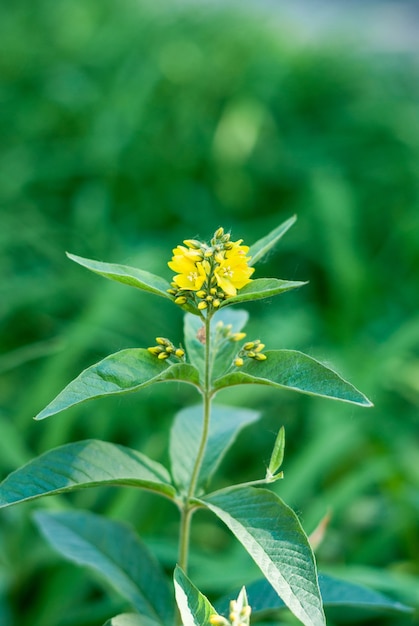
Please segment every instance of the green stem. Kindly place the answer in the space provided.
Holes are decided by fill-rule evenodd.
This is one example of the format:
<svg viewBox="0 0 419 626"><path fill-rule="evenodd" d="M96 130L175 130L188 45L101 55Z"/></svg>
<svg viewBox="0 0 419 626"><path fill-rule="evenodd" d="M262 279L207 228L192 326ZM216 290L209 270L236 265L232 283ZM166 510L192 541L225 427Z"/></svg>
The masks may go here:
<svg viewBox="0 0 419 626"><path fill-rule="evenodd" d="M210 320L210 316L205 317L205 357L204 380L204 387L202 391L203 399L203 429L200 444L191 477L188 492L181 510L181 518L179 542L179 566L187 573L189 546L191 521L193 512L196 507L191 501L194 497L197 484L204 457L208 437L211 412L211 340L210 332L211 328Z"/></svg>

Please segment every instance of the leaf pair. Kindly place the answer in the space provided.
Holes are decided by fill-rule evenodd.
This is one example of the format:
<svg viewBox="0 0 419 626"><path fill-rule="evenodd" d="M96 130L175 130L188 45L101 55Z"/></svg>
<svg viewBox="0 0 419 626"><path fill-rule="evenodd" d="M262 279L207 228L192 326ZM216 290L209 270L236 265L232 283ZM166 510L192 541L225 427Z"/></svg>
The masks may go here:
<svg viewBox="0 0 419 626"><path fill-rule="evenodd" d="M175 299L168 292L170 285L168 281L161 277L140 269L124 265L101 262L81 257L73 254L67 253L68 258L91 271L112 280L171 300ZM271 297L292 289L297 288L305 284L304 282L283 280L272 278L263 278L254 280L243 288L236 296L228 298L221 303L221 307L248 301ZM296 221L296 216L293 216L250 247L249 253L252 257L249 264L253 265L265 256ZM190 311L196 315L197 311Z"/></svg>

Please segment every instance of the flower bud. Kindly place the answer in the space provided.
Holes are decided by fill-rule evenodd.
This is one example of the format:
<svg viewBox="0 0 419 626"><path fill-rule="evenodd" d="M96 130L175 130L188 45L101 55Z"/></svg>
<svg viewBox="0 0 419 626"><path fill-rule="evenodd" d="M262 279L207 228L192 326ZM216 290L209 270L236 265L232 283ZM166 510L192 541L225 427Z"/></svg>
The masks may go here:
<svg viewBox="0 0 419 626"><path fill-rule="evenodd" d="M207 308L208 305L207 304L205 301L201 301L200 303L199 301L198 308L199 310L203 310Z"/></svg>
<svg viewBox="0 0 419 626"><path fill-rule="evenodd" d="M234 361L234 365L237 367L239 367L243 366L244 362L242 358L241 357L237 357Z"/></svg>
<svg viewBox="0 0 419 626"><path fill-rule="evenodd" d="M232 341L237 342L241 340L246 337L246 333L242 332L238 332L233 334L228 338Z"/></svg>
<svg viewBox="0 0 419 626"><path fill-rule="evenodd" d="M188 239L183 241L183 243L187 246L192 249L198 250L201 248L201 244L199 241L192 239Z"/></svg>
<svg viewBox="0 0 419 626"><path fill-rule="evenodd" d="M255 346L255 342L246 342L243 347L245 351L249 350L252 350Z"/></svg>
<svg viewBox="0 0 419 626"><path fill-rule="evenodd" d="M158 358L161 360L167 359L169 356L170 355L166 352L160 352L162 353L158 354Z"/></svg>
<svg viewBox="0 0 419 626"><path fill-rule="evenodd" d="M179 296L174 300L175 304L182 305L186 303L186 299L187 300L185 296Z"/></svg>
<svg viewBox="0 0 419 626"><path fill-rule="evenodd" d="M212 302L214 308L219 308L220 306L221 302L217 297L215 300L214 298L213 304Z"/></svg>
<svg viewBox="0 0 419 626"><path fill-rule="evenodd" d="M265 354L260 353L256 353L254 357L256 359L254 360L263 361L267 359L267 358Z"/></svg>
<svg viewBox="0 0 419 626"><path fill-rule="evenodd" d="M224 230L222 226L215 231L214 236L215 239L218 239L224 236Z"/></svg>
<svg viewBox="0 0 419 626"><path fill-rule="evenodd" d="M180 358L184 357L185 353L184 349L178 348L175 352L176 357Z"/></svg>
<svg viewBox="0 0 419 626"><path fill-rule="evenodd" d="M206 293L204 290L200 290L196 292L197 297L202 299L206 297L207 294Z"/></svg>

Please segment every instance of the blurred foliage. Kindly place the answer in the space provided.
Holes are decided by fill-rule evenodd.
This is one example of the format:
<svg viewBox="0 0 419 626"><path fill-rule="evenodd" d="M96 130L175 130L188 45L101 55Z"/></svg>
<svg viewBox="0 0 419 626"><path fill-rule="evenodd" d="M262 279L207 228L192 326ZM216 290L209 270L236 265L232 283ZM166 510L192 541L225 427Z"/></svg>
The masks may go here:
<svg viewBox="0 0 419 626"><path fill-rule="evenodd" d="M0 475L53 446L91 436L134 446L160 461L167 459L167 432L176 409L195 400L193 391L168 385L136 395L84 405L37 425L30 418L84 367L111 352L127 347L153 345L155 335L181 340L182 313L158 298L100 279L65 259L64 250L104 261L128 263L170 277L166 263L173 247L186 237L208 237L221 224L249 244L296 212L299 222L256 274L311 282L303 289L251 307L248 338L260 336L269 348L293 347L330 362L374 401L375 409L367 411L286 393L246 388L220 395L221 401L263 409L263 421L242 434L234 452L223 462L216 484L263 476L279 426L286 425L285 479L275 489L297 510L308 533L330 509L333 519L318 555L320 567L373 586L409 604L417 603L419 484L418 443L419 368L419 162L418 67L415 58L365 54L342 44L302 42L297 31L266 14L191 5L182 8L161 2L117 0L18 0L0 5L0 100L2 104L0 159L0 328ZM89 573L63 562L48 549L32 528L30 504L3 512L0 521L0 623L4 626L96 626L125 607ZM170 569L176 557L177 516L168 503L132 490L99 489L47 500L36 506L81 507L130 521ZM246 556L213 519L199 513L193 534L200 547L190 572L194 582L215 595L258 575ZM396 625L390 618L378 623Z"/></svg>

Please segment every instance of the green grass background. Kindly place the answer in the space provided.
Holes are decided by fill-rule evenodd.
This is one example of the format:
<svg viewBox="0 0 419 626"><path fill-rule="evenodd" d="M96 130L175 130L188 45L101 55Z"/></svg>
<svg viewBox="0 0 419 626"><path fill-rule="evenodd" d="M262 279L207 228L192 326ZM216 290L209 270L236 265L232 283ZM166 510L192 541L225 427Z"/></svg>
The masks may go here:
<svg viewBox="0 0 419 626"><path fill-rule="evenodd" d="M0 476L58 444L92 437L130 445L165 463L169 428L175 410L197 399L188 387L162 386L134 395L86 404L38 424L30 419L84 367L121 348L153 345L156 335L182 340L182 312L156 297L101 279L65 259L64 250L104 261L131 264L170 278L167 262L175 245L192 236L207 239L220 224L250 244L296 212L299 220L255 275L310 281L306 287L271 301L251 304L248 338L259 337L270 348L297 348L332 365L371 398L376 408L369 410L255 387L228 391L219 400L263 410L263 420L245 431L224 462L213 486L262 477L279 426L287 427L285 479L274 488L297 511L308 533L329 510L332 521L317 557L321 569L371 585L408 604L418 604L419 501L418 422L419 388L419 89L417 60L413 56L367 53L336 41L304 42L297 31L265 14L191 4L182 9L164 2L117 0L18 0L0 5L0 97L2 112L0 120ZM0 625L5 626L98 626L126 606L91 573L64 562L38 536L30 516L35 507L79 507L130 521L170 570L176 557L177 514L167 503L132 490L97 489L3 511L0 516ZM208 516L199 515L192 535L198 549L191 563L191 578L213 597L258 576L256 570L225 530ZM411 623L411 618L362 618L350 623L395 625Z"/></svg>

